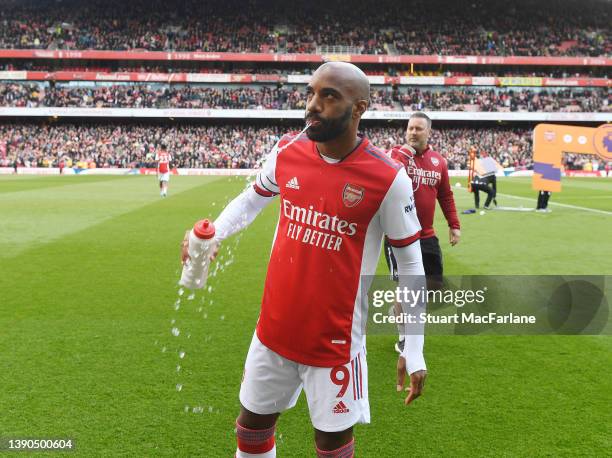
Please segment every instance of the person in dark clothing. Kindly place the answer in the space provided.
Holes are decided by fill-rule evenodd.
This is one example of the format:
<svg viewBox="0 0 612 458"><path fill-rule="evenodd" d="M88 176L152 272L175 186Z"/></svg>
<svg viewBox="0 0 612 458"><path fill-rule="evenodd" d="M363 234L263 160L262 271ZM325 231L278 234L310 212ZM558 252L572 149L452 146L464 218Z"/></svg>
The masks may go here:
<svg viewBox="0 0 612 458"><path fill-rule="evenodd" d="M547 208L548 204L548 203L551 193L550 191L544 191L540 190L538 195L536 211L541 212L550 212L551 210Z"/></svg>
<svg viewBox="0 0 612 458"><path fill-rule="evenodd" d="M496 180L495 175L490 175L481 177L476 175L473 180L471 184L474 195L475 207L478 210L480 202L480 197L479 193L481 191L487 194L487 198L485 202L484 209L490 209L491 202L495 199L496 195Z"/></svg>

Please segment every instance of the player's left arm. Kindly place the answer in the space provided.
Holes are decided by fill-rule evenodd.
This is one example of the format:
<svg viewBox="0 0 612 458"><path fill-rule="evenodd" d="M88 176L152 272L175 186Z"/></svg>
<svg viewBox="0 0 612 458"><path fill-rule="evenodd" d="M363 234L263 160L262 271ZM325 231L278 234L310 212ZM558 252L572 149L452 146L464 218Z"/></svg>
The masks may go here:
<svg viewBox="0 0 612 458"><path fill-rule="evenodd" d="M461 236L460 223L457 212L453 193L451 188L446 160L443 160L443 165L441 175L441 180L439 185L437 198L449 227L449 243L453 246L459 242Z"/></svg>
<svg viewBox="0 0 612 458"><path fill-rule="evenodd" d="M401 169L398 173L393 183L383 201L380 212L382 229L387 235L397 261L400 289L423 291L422 300L415 304L401 303L403 313L418 317L421 312L425 311L425 301L426 285L419 238L421 227L417 217L411 181L405 170ZM404 403L408 404L422 394L427 371L423 354L424 338L424 325L418 321L413 324L406 324L403 334L405 340L404 353L399 356L397 366L397 383L398 391L403 390L406 374L410 374L410 389Z"/></svg>

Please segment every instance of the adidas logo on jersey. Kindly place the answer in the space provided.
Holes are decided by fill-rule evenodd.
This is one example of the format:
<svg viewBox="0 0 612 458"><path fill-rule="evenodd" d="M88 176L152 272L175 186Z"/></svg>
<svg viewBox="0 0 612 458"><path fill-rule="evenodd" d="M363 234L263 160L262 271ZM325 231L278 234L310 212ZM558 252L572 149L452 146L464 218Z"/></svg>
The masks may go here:
<svg viewBox="0 0 612 458"><path fill-rule="evenodd" d="M349 410L343 402L344 401L339 401L335 406L332 411L335 414L349 413Z"/></svg>
<svg viewBox="0 0 612 458"><path fill-rule="evenodd" d="M300 189L297 177L294 177L288 181L286 185L287 188L298 190Z"/></svg>

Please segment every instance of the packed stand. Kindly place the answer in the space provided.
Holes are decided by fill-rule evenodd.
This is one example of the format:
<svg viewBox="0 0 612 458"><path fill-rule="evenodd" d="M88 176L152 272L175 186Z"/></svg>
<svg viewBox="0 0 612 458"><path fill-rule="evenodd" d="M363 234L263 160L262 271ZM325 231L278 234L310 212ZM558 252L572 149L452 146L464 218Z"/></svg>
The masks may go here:
<svg viewBox="0 0 612 458"><path fill-rule="evenodd" d="M612 96L607 88L598 88L542 89L538 90L513 88L503 89L460 89L449 87L442 90L425 90L417 88L408 88L399 92L398 98L404 110L409 111L421 110L436 111L474 111L497 112L503 111L512 112L520 111L535 112L609 112L612 108Z"/></svg>
<svg viewBox="0 0 612 458"><path fill-rule="evenodd" d="M153 165L154 153L162 146L172 153L177 167L190 168L255 168L283 133L301 128L297 126L266 125L260 126L242 124L226 125L184 125L98 124L0 124L0 146L4 145L5 157L0 157L0 165L12 166L16 158L20 166L38 166L43 167L57 165L58 159L62 158L83 168L126 167L144 167ZM431 144L447 158L451 169L467 168L467 152L473 147L494 157L504 166L527 168L531 167L531 129L475 128L442 128L433 130ZM394 145L404 143L404 127L366 127L363 132L377 146L388 149Z"/></svg>
<svg viewBox="0 0 612 458"><path fill-rule="evenodd" d="M377 54L476 55L558 55L601 56L610 54L609 26L611 22L609 2L593 0L551 0L545 3L522 0L511 2L432 0L412 0L407 4L393 0L361 0L349 3L312 0L307 2L219 0L204 2L193 0L170 2L164 0L144 1L97 0L85 3L78 0L26 2L6 0L0 13L0 48L130 50L139 49L155 51L252 52L313 53L321 46L349 46L352 53Z"/></svg>
<svg viewBox="0 0 612 458"><path fill-rule="evenodd" d="M23 107L175 108L207 109L212 108L235 109L281 109L304 110L305 106L304 86L256 86L218 87L187 85L147 85L127 84L91 87L29 83L0 83L0 106ZM415 87L402 87L398 90L372 87L370 110L483 111L514 111L547 112L571 111L580 112L609 112L612 108L612 96L607 88L575 88L558 90L506 89L481 89L450 87L431 90Z"/></svg>

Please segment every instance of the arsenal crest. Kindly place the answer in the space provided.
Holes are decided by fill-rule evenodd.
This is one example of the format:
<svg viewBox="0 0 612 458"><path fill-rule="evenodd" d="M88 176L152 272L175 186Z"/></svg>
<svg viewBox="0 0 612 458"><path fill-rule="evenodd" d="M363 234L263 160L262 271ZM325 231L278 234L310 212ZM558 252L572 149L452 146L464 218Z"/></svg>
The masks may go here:
<svg viewBox="0 0 612 458"><path fill-rule="evenodd" d="M439 160L437 158L433 157L431 157L431 161L433 165L437 167L439 164Z"/></svg>
<svg viewBox="0 0 612 458"><path fill-rule="evenodd" d="M349 208L354 207L360 203L364 196L365 192L364 188L360 186L350 184L346 184L343 190L343 202L345 206Z"/></svg>
<svg viewBox="0 0 612 458"><path fill-rule="evenodd" d="M554 141L556 137L556 133L553 131L545 131L544 133L544 137L548 142L552 142Z"/></svg>

